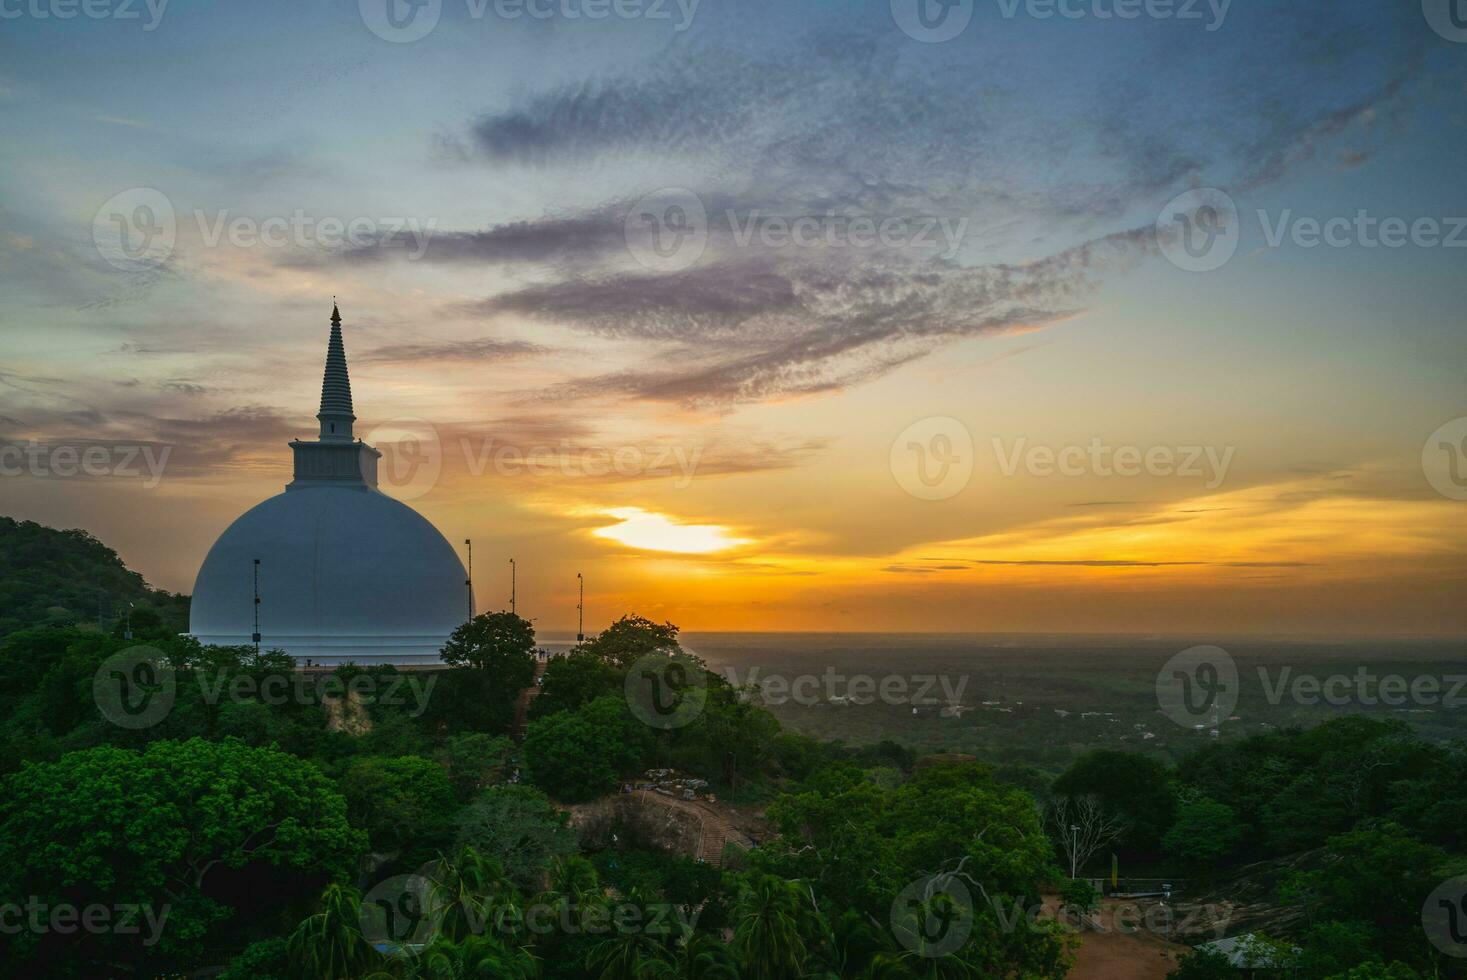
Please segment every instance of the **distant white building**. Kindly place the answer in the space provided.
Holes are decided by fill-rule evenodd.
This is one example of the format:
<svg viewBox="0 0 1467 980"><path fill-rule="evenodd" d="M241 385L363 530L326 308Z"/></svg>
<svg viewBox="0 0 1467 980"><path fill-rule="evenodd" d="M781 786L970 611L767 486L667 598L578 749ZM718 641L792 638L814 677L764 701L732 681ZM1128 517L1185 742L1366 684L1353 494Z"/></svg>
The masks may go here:
<svg viewBox="0 0 1467 980"><path fill-rule="evenodd" d="M435 527L411 508L377 490L378 451L353 436L354 413L339 312L333 308L319 413L318 439L292 442L294 478L284 491L244 513L221 534L199 570L193 593L190 632L203 643L215 645L259 645L261 650L279 649L312 664L436 663L445 640L468 616L467 574L453 547Z"/></svg>

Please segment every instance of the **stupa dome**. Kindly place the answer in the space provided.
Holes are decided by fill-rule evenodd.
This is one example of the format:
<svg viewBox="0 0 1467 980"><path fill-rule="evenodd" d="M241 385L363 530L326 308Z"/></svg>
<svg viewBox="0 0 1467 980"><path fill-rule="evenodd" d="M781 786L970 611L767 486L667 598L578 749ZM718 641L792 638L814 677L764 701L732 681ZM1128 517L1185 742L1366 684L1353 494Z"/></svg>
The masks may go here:
<svg viewBox="0 0 1467 980"><path fill-rule="evenodd" d="M376 489L377 450L352 437L353 411L338 312L334 309L317 441L294 441L295 479L284 492L257 505L233 522L212 546L198 574L193 593L190 632L205 645L253 645L258 587L259 648L284 650L303 663L434 663L448 635L467 618L466 572L454 549L436 528L413 509Z"/></svg>

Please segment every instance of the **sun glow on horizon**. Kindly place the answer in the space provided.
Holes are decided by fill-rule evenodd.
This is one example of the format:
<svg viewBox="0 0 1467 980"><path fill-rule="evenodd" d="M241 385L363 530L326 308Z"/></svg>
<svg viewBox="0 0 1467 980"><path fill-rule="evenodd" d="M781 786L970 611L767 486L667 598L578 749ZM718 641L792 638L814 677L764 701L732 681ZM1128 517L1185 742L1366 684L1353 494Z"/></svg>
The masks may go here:
<svg viewBox="0 0 1467 980"><path fill-rule="evenodd" d="M735 537L727 526L708 524L679 524L666 515L647 511L633 506L606 511L608 515L617 519L619 523L594 529L593 534L636 549L687 554L705 554L729 549L747 543L749 539Z"/></svg>

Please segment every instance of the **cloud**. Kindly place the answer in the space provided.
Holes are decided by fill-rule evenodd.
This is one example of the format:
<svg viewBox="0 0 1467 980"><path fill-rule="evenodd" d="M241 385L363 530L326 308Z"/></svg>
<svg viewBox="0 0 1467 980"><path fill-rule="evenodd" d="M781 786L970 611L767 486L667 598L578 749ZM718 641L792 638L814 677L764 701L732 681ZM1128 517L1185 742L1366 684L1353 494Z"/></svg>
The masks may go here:
<svg viewBox="0 0 1467 980"><path fill-rule="evenodd" d="M423 362L427 361L446 362L503 360L545 353L549 348L525 341L488 338L453 341L429 341L388 345L354 355L353 360L360 363Z"/></svg>
<svg viewBox="0 0 1467 980"><path fill-rule="evenodd" d="M623 395L645 400L711 406L830 391L877 377L959 338L1027 331L1070 315L1092 290L1095 271L1128 263L1153 247L1150 227L1120 233L1026 264L964 268L951 263L918 263L894 254L836 268L825 262L767 257L715 261L680 273L565 280L502 295L477 303L473 310L487 317L512 312L616 338L656 342L664 347L663 367L607 373L556 387L554 397Z"/></svg>

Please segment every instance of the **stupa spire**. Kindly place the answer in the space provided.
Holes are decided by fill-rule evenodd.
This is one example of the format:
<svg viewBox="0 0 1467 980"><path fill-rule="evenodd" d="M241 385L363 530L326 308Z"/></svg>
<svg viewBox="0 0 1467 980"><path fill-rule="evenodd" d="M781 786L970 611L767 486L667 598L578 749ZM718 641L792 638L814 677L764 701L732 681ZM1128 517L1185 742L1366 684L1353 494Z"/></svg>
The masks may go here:
<svg viewBox="0 0 1467 980"><path fill-rule="evenodd" d="M351 441L353 437L352 426L355 420L351 391L341 327L341 315L334 301L330 333L322 387L320 410L317 417L320 423L320 438L324 441Z"/></svg>

